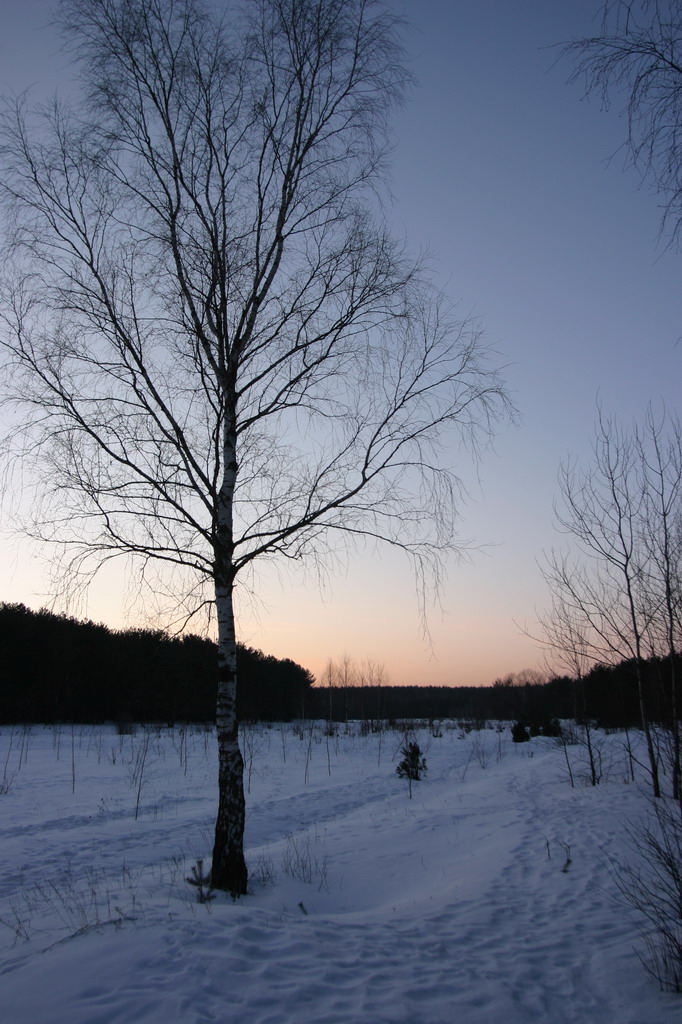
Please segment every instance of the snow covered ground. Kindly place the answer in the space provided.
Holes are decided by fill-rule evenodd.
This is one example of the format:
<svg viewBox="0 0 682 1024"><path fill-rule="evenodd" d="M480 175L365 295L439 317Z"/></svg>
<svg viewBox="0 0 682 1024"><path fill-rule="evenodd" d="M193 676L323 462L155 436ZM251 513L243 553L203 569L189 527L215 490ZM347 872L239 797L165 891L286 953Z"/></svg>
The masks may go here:
<svg viewBox="0 0 682 1024"><path fill-rule="evenodd" d="M602 738L606 780L597 788L568 782L563 752L549 739L512 744L509 729L465 732L454 723L416 733L427 760L428 776L409 793L395 772L401 738L397 732L363 736L354 722L327 738L321 724L251 727L244 732L248 793L247 849L253 893L236 904L222 894L203 906L185 880L197 858L209 858L215 801L215 739L197 728L117 733L113 727L3 727L0 733L0 848L0 1019L7 1024L167 1024L216 1021L225 1024L511 1024L579 1022L594 1024L665 1024L682 1019L682 997L661 993L637 959L638 931L632 914L618 902L613 866L628 857L623 827L647 814L646 785L629 784L621 736ZM580 774L580 747L571 747L574 770Z"/></svg>

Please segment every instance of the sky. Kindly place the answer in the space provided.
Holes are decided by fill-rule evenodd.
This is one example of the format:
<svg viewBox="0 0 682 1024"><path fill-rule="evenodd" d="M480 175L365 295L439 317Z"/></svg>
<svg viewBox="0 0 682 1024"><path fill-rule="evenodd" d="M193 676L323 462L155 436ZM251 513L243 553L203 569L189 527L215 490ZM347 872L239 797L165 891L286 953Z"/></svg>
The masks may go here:
<svg viewBox="0 0 682 1024"><path fill-rule="evenodd" d="M477 466L457 451L451 456L470 493L460 519L460 537L469 543L463 559L450 558L439 604L429 610L429 638L422 634L412 570L398 552L361 553L321 587L316 577L262 572L252 596L242 599L237 614L241 640L279 657L291 657L319 675L329 657L381 662L391 683L449 685L486 684L509 673L542 666L543 653L529 637L548 598L539 565L544 552L565 542L552 520L559 464L569 456L588 462L597 404L625 421L642 417L649 400L678 410L682 359L681 256L660 241L660 202L624 163L625 121L617 101L604 113L597 97L586 98L580 83L569 84L571 64L558 58L557 44L595 32L600 0L475 0L390 0L408 22L405 39L418 84L396 119L390 222L413 250L427 252L434 276L464 316L477 316L488 342L498 351L520 422L500 428L494 447ZM49 0L3 0L0 16L0 85L52 89L69 75L49 24ZM36 608L49 602L49 552L37 552L0 522L0 600L19 601ZM91 591L81 614L118 628L131 624L122 573L109 569Z"/></svg>

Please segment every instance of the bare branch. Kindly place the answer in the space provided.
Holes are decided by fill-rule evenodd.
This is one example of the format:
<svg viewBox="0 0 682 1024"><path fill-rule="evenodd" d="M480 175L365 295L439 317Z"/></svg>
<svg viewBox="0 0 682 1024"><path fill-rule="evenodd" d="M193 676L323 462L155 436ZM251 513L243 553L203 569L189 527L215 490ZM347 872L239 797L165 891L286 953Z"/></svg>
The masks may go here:
<svg viewBox="0 0 682 1024"><path fill-rule="evenodd" d="M599 34L568 43L562 49L576 66L570 80L583 80L586 93L598 93L606 110L613 101L620 102L627 117L628 133L624 143L628 160L661 196L664 210L661 230L669 233L670 243L678 246L682 227L682 3L678 0L605 0Z"/></svg>

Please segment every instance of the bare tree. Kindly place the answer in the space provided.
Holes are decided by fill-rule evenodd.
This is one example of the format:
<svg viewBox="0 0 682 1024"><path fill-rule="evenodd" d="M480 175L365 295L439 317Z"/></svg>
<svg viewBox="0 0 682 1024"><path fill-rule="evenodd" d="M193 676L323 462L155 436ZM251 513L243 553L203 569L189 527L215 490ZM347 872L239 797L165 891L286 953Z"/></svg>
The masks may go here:
<svg viewBox="0 0 682 1024"><path fill-rule="evenodd" d="M136 559L145 578L180 602L187 618L208 604L215 610L219 650L218 700L219 798L211 876L212 887L245 893L243 766L236 713L234 588L258 558L322 559L355 542L397 544L414 561L419 577L436 579L442 552L453 546L458 479L442 459L442 446L483 441L508 405L501 379L472 324L457 322L383 224L376 191L382 180L389 114L407 84L395 18L374 0L253 0L220 20L198 0L61 0L60 18L82 74L85 104L75 112L58 102L32 113L21 99L6 112L2 145L2 189L11 224L3 316L8 389L22 404L28 432L13 436L14 452L38 460L46 500L40 511L41 537L60 543L70 580L88 579L105 560L122 553Z"/></svg>
<svg viewBox="0 0 682 1024"><path fill-rule="evenodd" d="M320 685L325 686L328 692L328 728L331 732L334 718L333 703L333 692L335 688L340 690L344 701L344 716L347 723L349 718L350 691L358 689L358 701L352 701L358 709L361 720L365 721L364 692L377 690L377 709L380 704L380 687L387 685L385 666L368 657L358 664L349 654L345 653L338 660L328 659L323 670ZM373 728L373 714L369 713Z"/></svg>
<svg viewBox="0 0 682 1024"><path fill-rule="evenodd" d="M645 699L643 669L646 636L650 628L651 606L647 599L646 570L640 535L644 499L633 440L600 412L593 449L593 462L588 469L580 471L571 463L562 465L560 472L561 506L556 513L559 526L577 541L580 559L552 552L547 560L544 575L553 596L553 609L545 622L545 637L548 643L581 665L587 657L595 662L633 660L642 728L645 735L654 797L661 796L658 762Z"/></svg>
<svg viewBox="0 0 682 1024"><path fill-rule="evenodd" d="M664 410L657 416L649 406L642 425L626 431L600 413L590 469L580 472L572 465L563 465L560 476L562 506L557 515L560 526L578 542L579 558L553 552L546 561L545 574L552 596L552 607L541 619L544 643L580 681L588 664L630 660L634 665L642 726L646 736L654 795L660 795L657 761L645 699L644 664L648 657L664 658L669 678L666 685L667 721L671 739L670 765L674 798L680 797L679 682L676 669L681 640L682 524L682 436L678 420Z"/></svg>
<svg viewBox="0 0 682 1024"><path fill-rule="evenodd" d="M662 228L669 229L672 240L678 245L682 226L682 1L675 0L604 0L599 34L571 42L562 49L576 65L571 80L583 80L587 93L598 93L607 109L614 99L622 100L627 116L628 132L625 144L629 161L662 197L664 212Z"/></svg>
<svg viewBox="0 0 682 1024"><path fill-rule="evenodd" d="M357 685L359 677L358 669L350 655L344 653L337 664L336 668L338 684L343 693L344 703L344 717L347 724L349 715L349 691Z"/></svg>
<svg viewBox="0 0 682 1024"><path fill-rule="evenodd" d="M670 765L673 784L673 798L679 801L682 809L682 780L679 682L677 668L677 654L682 648L682 489L682 432L679 421L675 416L664 413L657 417L649 406L642 428L634 430L634 443L640 470L644 499L641 534L647 567L647 584L649 608L649 649L652 654L665 656L669 666L668 711L671 740Z"/></svg>
<svg viewBox="0 0 682 1024"><path fill-rule="evenodd" d="M596 786L601 779L593 739L593 725L588 706L584 678L587 670L593 663L590 635L584 615L579 612L563 586L551 586L551 608L539 617L541 634L540 641L550 653L552 662L557 663L567 670L573 682L573 715L584 731L584 746L587 753L589 769L589 779L592 786ZM547 566L546 578L551 583L557 581L553 571L558 562L555 557ZM572 786L573 779L565 737L562 736L563 747Z"/></svg>

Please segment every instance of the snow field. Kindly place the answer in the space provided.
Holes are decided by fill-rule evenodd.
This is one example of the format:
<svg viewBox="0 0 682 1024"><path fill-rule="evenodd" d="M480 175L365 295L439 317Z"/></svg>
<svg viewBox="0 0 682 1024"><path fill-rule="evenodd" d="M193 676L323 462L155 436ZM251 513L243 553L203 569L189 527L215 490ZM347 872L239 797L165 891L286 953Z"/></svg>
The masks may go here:
<svg viewBox="0 0 682 1024"><path fill-rule="evenodd" d="M666 1024L680 1019L681 997L660 993L637 959L638 932L633 917L618 900L614 872L626 857L625 823L640 820L649 807L644 778L630 785L621 736L602 737L606 780L597 788L569 785L563 751L548 739L513 745L508 728L465 732L455 722L414 733L426 756L429 773L408 798L407 783L394 774L402 738L400 731L363 735L359 723L336 726L335 736L326 736L323 722L243 729L248 813L247 847L252 893L236 904L223 894L202 906L185 880L197 858L210 859L215 798L216 751L213 732L191 727L117 733L113 727L3 727L0 733L0 835L4 854L0 871L0 985L3 1021L13 1024L204 1024L453 1024L593 1022L597 1024ZM581 747L570 747L573 771L580 776Z"/></svg>

